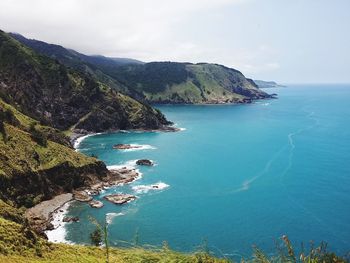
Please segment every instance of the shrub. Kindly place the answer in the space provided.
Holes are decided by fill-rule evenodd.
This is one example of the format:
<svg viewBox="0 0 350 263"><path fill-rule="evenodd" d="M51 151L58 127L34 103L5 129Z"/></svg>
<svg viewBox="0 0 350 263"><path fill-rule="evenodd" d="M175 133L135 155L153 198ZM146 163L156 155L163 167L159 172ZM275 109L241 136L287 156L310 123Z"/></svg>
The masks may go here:
<svg viewBox="0 0 350 263"><path fill-rule="evenodd" d="M5 125L3 120L0 116L0 132L3 136L3 140L6 144L7 140L7 136L5 128Z"/></svg>
<svg viewBox="0 0 350 263"><path fill-rule="evenodd" d="M46 147L47 147L47 137L46 133L43 132L37 129L36 128L36 123L31 123L30 127L30 131L32 139L40 145Z"/></svg>
<svg viewBox="0 0 350 263"><path fill-rule="evenodd" d="M101 227L96 227L96 229L90 234L90 238L93 245L98 246L100 246L102 243L102 232L100 228Z"/></svg>

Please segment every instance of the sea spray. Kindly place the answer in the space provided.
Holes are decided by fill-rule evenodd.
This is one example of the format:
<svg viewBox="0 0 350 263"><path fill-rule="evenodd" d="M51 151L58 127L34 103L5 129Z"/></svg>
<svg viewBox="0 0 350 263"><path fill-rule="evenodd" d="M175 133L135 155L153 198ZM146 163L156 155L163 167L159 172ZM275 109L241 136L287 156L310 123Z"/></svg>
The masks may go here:
<svg viewBox="0 0 350 263"><path fill-rule="evenodd" d="M110 225L116 217L125 215L124 213L120 212L119 213L115 213L111 212L112 213L106 213L106 221L107 225Z"/></svg>
<svg viewBox="0 0 350 263"><path fill-rule="evenodd" d="M139 194L143 193L147 193L151 190L163 190L169 187L169 185L165 183L161 182L159 182L155 184L145 185L140 185L132 186L132 188L135 192L135 193Z"/></svg>
<svg viewBox="0 0 350 263"><path fill-rule="evenodd" d="M130 144L131 147L136 147L134 148L120 150L124 152L129 152L145 150L154 150L157 148L151 145L145 144Z"/></svg>
<svg viewBox="0 0 350 263"><path fill-rule="evenodd" d="M60 243L73 244L73 242L67 240L66 237L67 232L66 229L67 222L63 222L63 220L66 216L68 212L68 209L70 205L70 202L67 202L60 208L53 213L53 219L51 222L54 228L53 230L49 230L45 231L46 236L47 236L49 241L55 243Z"/></svg>

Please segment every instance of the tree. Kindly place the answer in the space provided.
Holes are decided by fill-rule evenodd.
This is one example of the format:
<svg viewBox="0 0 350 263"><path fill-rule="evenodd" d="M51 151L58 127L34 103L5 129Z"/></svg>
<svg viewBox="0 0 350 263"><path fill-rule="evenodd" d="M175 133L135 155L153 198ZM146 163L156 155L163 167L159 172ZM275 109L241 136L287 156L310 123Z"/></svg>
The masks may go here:
<svg viewBox="0 0 350 263"><path fill-rule="evenodd" d="M96 227L96 229L90 234L90 238L93 245L98 246L100 246L102 243L102 232L100 227Z"/></svg>

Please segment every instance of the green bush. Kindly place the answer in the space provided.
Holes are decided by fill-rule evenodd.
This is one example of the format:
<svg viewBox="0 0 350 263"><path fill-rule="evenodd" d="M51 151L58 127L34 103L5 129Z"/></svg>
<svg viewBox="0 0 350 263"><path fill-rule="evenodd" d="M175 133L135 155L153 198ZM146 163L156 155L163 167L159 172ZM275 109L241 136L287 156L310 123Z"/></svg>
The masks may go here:
<svg viewBox="0 0 350 263"><path fill-rule="evenodd" d="M92 244L96 246L100 246L102 243L102 232L100 228L98 226L90 235L90 237Z"/></svg>
<svg viewBox="0 0 350 263"><path fill-rule="evenodd" d="M3 119L2 120L0 116L0 133L2 134L3 140L6 144L7 141L7 135L4 122Z"/></svg>
<svg viewBox="0 0 350 263"><path fill-rule="evenodd" d="M36 123L31 123L30 127L30 131L32 139L40 145L46 147L47 147L47 135L43 132L37 129L36 128Z"/></svg>

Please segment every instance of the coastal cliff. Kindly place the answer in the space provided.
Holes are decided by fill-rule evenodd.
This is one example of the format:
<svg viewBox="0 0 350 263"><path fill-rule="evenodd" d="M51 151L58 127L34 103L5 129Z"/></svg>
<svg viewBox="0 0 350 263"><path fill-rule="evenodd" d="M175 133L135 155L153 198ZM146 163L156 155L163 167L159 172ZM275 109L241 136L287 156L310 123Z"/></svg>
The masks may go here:
<svg viewBox="0 0 350 263"><path fill-rule="evenodd" d="M37 53L33 50L23 45L4 32L0 32L0 97L23 113L37 120L41 123L61 130L76 129L82 129L88 132L97 132L122 129L158 129L170 124L161 112L144 103L137 101L126 95L121 94L104 83L100 82L87 73L68 68L58 61Z"/></svg>
<svg viewBox="0 0 350 263"><path fill-rule="evenodd" d="M80 72L89 73L102 84L107 85L120 92L141 101L158 104L213 104L236 103L249 103L257 99L271 98L274 97L261 90L258 87L252 80L245 77L240 71L217 64L205 63L194 64L190 63L166 62L159 62L143 63L139 61L127 59L123 61L112 58L100 56L88 56L75 51L58 45L46 43L42 41L32 39L28 39L18 34L12 34L10 35L23 44L42 54L57 60L61 63Z"/></svg>
<svg viewBox="0 0 350 263"><path fill-rule="evenodd" d="M134 88L145 96L145 100L151 103L190 104L213 104L236 103L247 103L257 99L271 98L272 96L258 89L255 83L246 78L242 73L237 70L216 64L204 63L193 64L189 63L161 62L154 62L140 65L128 65L119 68L115 75L121 82Z"/></svg>
<svg viewBox="0 0 350 263"><path fill-rule="evenodd" d="M86 156L77 152L70 146L69 141L62 133L49 127L38 124L35 120L21 113L11 106L0 99L0 194L0 198L4 200L10 200L18 206L30 207L40 202L40 201L49 199L58 194L71 191L76 188L89 184L94 178L99 179L107 176L108 171L104 163L94 158ZM55 135L48 136L48 130Z"/></svg>

